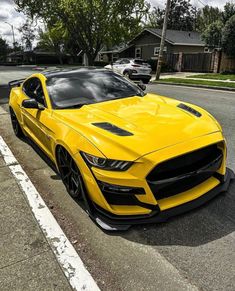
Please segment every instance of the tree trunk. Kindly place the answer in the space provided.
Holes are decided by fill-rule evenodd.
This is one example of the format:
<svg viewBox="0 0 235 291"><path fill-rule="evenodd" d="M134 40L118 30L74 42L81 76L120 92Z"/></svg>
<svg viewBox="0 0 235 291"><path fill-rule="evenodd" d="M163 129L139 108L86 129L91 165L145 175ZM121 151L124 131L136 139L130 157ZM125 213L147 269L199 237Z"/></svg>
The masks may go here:
<svg viewBox="0 0 235 291"><path fill-rule="evenodd" d="M94 66L94 62L95 58L94 56L88 53L87 52L88 64L90 66Z"/></svg>
<svg viewBox="0 0 235 291"><path fill-rule="evenodd" d="M63 59L61 53L59 53L58 56L59 61L60 65L63 65Z"/></svg>

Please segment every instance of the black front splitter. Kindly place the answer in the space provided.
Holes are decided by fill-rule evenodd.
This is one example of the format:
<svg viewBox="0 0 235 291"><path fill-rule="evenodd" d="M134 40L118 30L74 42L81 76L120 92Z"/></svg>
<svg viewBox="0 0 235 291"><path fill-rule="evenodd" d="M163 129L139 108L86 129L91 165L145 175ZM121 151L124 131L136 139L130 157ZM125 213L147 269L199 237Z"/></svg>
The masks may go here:
<svg viewBox="0 0 235 291"><path fill-rule="evenodd" d="M171 217L184 213L201 206L221 193L226 191L229 187L231 180L235 179L234 173L231 169L227 169L225 176L222 176L221 183L217 186L203 195L196 199L173 208L163 211L162 212L158 206L155 211L154 209L149 215L129 216L122 216L114 215L104 210L90 201L84 193L84 199L87 209L87 211L92 220L96 222L103 230L110 231L123 231L129 229L132 225L141 224L147 224L163 222L167 220Z"/></svg>

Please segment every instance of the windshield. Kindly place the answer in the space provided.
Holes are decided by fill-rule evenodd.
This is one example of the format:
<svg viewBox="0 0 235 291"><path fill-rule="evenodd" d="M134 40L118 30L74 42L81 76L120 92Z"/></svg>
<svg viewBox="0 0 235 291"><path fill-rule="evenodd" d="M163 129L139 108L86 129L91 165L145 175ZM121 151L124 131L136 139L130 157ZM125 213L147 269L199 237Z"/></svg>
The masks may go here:
<svg viewBox="0 0 235 291"><path fill-rule="evenodd" d="M119 75L109 71L97 71L85 71L63 74L59 74L49 78L47 81L47 87L52 103L53 108L57 109L78 108L86 104L92 104L100 102L129 97L134 96L145 96L144 92L134 84L130 82L125 78Z"/></svg>

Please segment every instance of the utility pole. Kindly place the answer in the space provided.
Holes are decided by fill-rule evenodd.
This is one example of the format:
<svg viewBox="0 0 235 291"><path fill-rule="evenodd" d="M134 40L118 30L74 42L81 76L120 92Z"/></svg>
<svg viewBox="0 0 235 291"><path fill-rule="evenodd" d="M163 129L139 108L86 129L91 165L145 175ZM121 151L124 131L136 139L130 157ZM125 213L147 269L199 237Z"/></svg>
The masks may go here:
<svg viewBox="0 0 235 291"><path fill-rule="evenodd" d="M163 55L165 42L167 27L168 18L170 9L171 0L167 0L165 13L163 26L162 30L162 34L160 48L158 58L157 68L156 73L156 80L159 80L161 72L161 70L163 59Z"/></svg>
<svg viewBox="0 0 235 291"><path fill-rule="evenodd" d="M11 26L12 31L13 43L13 48L15 48L15 39L14 30L14 26L11 24L7 22L4 23L9 24L7 25Z"/></svg>

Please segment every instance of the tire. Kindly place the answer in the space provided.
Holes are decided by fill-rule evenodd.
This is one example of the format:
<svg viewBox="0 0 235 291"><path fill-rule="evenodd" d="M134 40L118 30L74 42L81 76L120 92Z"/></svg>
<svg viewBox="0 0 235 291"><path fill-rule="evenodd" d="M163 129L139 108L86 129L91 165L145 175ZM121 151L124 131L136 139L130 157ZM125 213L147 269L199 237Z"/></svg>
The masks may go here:
<svg viewBox="0 0 235 291"><path fill-rule="evenodd" d="M69 195L74 199L79 200L81 200L83 196L82 192L84 188L83 185L84 185L83 181L82 176L78 167L75 162L66 149L61 146L59 146L56 153L57 163L60 175L63 182Z"/></svg>
<svg viewBox="0 0 235 291"><path fill-rule="evenodd" d="M130 73L128 71L124 71L123 74L123 76L129 79L130 79Z"/></svg>
<svg viewBox="0 0 235 291"><path fill-rule="evenodd" d="M18 138L24 138L25 136L23 132L16 116L12 108L10 106L10 114L12 126L13 130L15 134Z"/></svg>
<svg viewBox="0 0 235 291"><path fill-rule="evenodd" d="M150 80L146 79L144 79L142 80L144 84L148 84Z"/></svg>

